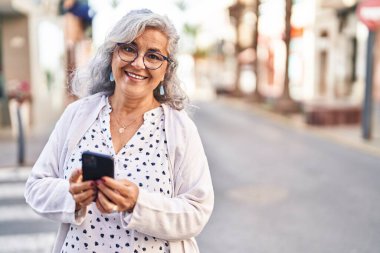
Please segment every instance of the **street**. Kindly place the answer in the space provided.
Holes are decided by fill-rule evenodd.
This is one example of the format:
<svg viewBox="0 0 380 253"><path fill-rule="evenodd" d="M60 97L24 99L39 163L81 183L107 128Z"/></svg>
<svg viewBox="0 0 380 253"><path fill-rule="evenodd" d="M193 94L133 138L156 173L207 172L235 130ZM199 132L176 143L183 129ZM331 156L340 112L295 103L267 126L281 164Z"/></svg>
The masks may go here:
<svg viewBox="0 0 380 253"><path fill-rule="evenodd" d="M51 251L58 225L50 221L40 217L26 204L23 196L24 192L24 185L30 170L30 168L22 168L18 169L6 168L1 168L0 173L0 253L50 253Z"/></svg>
<svg viewBox="0 0 380 253"><path fill-rule="evenodd" d="M380 189L379 185L380 171L380 157L367 154L316 136L307 131L298 129L263 118L252 112L238 110L218 103L200 103L195 117L208 157L213 179L216 199L214 212L209 223L197 240L203 253L221 252L296 253L306 252L311 253L374 253L380 250Z"/></svg>
<svg viewBox="0 0 380 253"><path fill-rule="evenodd" d="M379 185L380 171L380 157L351 148L313 134L309 131L292 127L264 117L252 111L234 108L219 101L197 103L198 109L194 109L194 119L199 129L209 161L215 192L215 207L212 217L204 230L197 239L202 253L232 252L273 253L378 253L380 248L380 189ZM49 221L38 217L24 202L23 189L28 170L0 170L0 253L22 252L37 253L50 251L58 225Z"/></svg>

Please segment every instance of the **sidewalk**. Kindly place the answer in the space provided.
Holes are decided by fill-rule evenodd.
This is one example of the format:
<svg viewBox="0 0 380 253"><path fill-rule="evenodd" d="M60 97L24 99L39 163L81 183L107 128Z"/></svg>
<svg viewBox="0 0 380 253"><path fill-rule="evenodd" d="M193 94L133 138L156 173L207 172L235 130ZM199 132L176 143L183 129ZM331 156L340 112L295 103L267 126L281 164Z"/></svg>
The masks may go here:
<svg viewBox="0 0 380 253"><path fill-rule="evenodd" d="M24 167L28 167L32 166L37 159L39 155L46 143L53 128L54 124L53 123L42 130L31 130L29 134L25 138L24 164L20 166L18 164L18 145L17 138L13 136L10 128L0 129L0 168L9 168Z"/></svg>
<svg viewBox="0 0 380 253"><path fill-rule="evenodd" d="M314 126L306 124L303 114L295 114L291 116L286 116L276 113L264 108L263 106L247 101L241 98L222 97L218 97L217 100L239 109L250 111L262 116L278 122L304 131L308 131L323 138L329 139L347 146L378 156L380 156L380 129L373 129L373 139L369 141L362 139L362 130L360 124L354 125L323 126ZM380 127L378 122L377 128Z"/></svg>
<svg viewBox="0 0 380 253"><path fill-rule="evenodd" d="M218 97L217 100L230 106L238 108L242 110L247 110L280 123L281 124L285 124L302 130L311 132L324 138L327 138L347 146L380 156L380 130L375 131L374 138L370 141L366 141L361 138L361 125L345 126L326 126L322 127L311 126L306 124L301 114L297 114L289 117L272 112L264 108L240 98L236 98ZM34 164L47 141L55 123L54 121L41 130L32 130L26 138L25 143L25 163L22 167L29 167ZM17 144L17 139L12 136L10 127L6 129L0 129L0 168L19 168L17 158L18 153Z"/></svg>

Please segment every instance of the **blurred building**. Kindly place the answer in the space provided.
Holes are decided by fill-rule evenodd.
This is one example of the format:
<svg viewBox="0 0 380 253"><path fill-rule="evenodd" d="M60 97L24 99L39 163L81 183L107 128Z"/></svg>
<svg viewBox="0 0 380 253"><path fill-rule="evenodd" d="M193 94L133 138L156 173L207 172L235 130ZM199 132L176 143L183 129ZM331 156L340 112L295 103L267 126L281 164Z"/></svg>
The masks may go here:
<svg viewBox="0 0 380 253"><path fill-rule="evenodd" d="M64 81L64 43L62 18L58 17L58 0L0 0L0 48L1 102L0 119L1 127L9 126L14 113L11 102L15 100L22 101L24 120L24 124L27 129L32 125L37 128L44 125L52 118L61 112L63 103Z"/></svg>
<svg viewBox="0 0 380 253"><path fill-rule="evenodd" d="M321 97L336 98L353 97L361 100L365 75L366 43L368 32L364 25L358 19L355 12L357 5L355 1L321 1L317 14L317 18L318 22L315 23L315 33L317 41L316 48L316 78L315 82L318 93Z"/></svg>
<svg viewBox="0 0 380 253"><path fill-rule="evenodd" d="M327 109L323 113L328 114L329 110L347 113L347 120L358 124L365 85L366 54L368 31L365 25L360 22L356 14L356 10L359 0L295 0L291 12L291 35L289 65L288 71L290 80L289 87L291 97L305 105L313 110ZM267 98L276 99L282 94L284 81L286 48L284 42L285 16L285 1L273 0L260 0L258 23L259 37L256 56L259 66L258 90ZM239 23L235 24L236 36L236 43L243 45L248 48L250 43L241 43L250 39L255 25L249 25L246 17L251 10L256 0L237 0L234 6L240 6L240 14ZM375 98L380 92L379 75L375 70L374 86ZM375 60L375 69L379 67L379 52ZM378 39L374 48L380 48L380 40ZM251 33L247 29L247 23L250 27Z"/></svg>

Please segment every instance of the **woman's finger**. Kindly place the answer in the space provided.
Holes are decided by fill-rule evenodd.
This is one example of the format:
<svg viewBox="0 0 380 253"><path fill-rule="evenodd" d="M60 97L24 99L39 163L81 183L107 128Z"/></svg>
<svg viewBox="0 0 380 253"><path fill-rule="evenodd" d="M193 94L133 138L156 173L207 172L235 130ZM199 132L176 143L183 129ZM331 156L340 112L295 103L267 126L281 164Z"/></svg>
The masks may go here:
<svg viewBox="0 0 380 253"><path fill-rule="evenodd" d="M121 180L116 180L112 178L108 177L102 177L100 183L102 183L109 188L117 192L123 197L129 198L131 197L137 199L138 191L138 187L133 183L125 179ZM99 189L99 183L97 182L98 187Z"/></svg>
<svg viewBox="0 0 380 253"><path fill-rule="evenodd" d="M69 179L70 184L71 183L75 183L80 182L80 179L82 175L82 171L81 169L77 169L73 171Z"/></svg>
<svg viewBox="0 0 380 253"><path fill-rule="evenodd" d="M91 189L95 189L95 182L93 181L85 181L87 182L77 183L71 183L69 189L70 193L74 194Z"/></svg>
<svg viewBox="0 0 380 253"><path fill-rule="evenodd" d="M102 202L104 201L102 200L104 197L102 193L100 192L98 192L96 203L97 208L98 208L101 213L107 213L107 212L103 206Z"/></svg>
<svg viewBox="0 0 380 253"><path fill-rule="evenodd" d="M128 186L133 183L127 180L126 179L122 181L113 179L114 178L106 177L102 177L101 180L101 182L107 186L109 188L114 189L112 190L117 190L119 189L121 184Z"/></svg>
<svg viewBox="0 0 380 253"><path fill-rule="evenodd" d="M112 189L108 187L103 183L99 183L98 185L97 183L98 190L102 192L108 199L114 203L120 203L123 199L119 192L121 189L119 188L123 186L122 185L120 186L116 189Z"/></svg>
<svg viewBox="0 0 380 253"><path fill-rule="evenodd" d="M87 206L92 203L95 199L96 198L96 194L94 192L94 194L90 196L86 199L81 202L82 207Z"/></svg>
<svg viewBox="0 0 380 253"><path fill-rule="evenodd" d="M76 203L81 203L86 200L86 199L95 195L96 195L96 190L94 189L90 189L86 191L85 191L75 194L73 194L73 197Z"/></svg>
<svg viewBox="0 0 380 253"><path fill-rule="evenodd" d="M97 203L98 201L101 206L101 209L98 209L102 212L107 213L111 213L117 210L117 205L111 201L101 192L99 192L98 194Z"/></svg>
<svg viewBox="0 0 380 253"><path fill-rule="evenodd" d="M99 200L99 196L96 201L96 205L98 209L101 213L106 213L106 212L101 204Z"/></svg>
<svg viewBox="0 0 380 253"><path fill-rule="evenodd" d="M138 195L139 191L137 186L130 182L118 181L111 179L102 180L96 183L99 190L104 194L107 199L114 204L117 205L117 211L123 211L132 212L137 200ZM108 211L108 207L102 206ZM113 188L107 187L111 184ZM107 186L106 182L110 182ZM114 210L115 208L113 205L112 207Z"/></svg>

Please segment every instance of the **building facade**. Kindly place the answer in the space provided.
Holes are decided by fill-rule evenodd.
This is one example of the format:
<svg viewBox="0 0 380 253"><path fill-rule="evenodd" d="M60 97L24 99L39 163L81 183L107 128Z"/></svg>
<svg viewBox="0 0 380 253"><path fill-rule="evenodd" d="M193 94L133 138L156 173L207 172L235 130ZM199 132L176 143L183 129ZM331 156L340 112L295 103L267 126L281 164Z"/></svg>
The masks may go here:
<svg viewBox="0 0 380 253"><path fill-rule="evenodd" d="M57 7L59 1L51 0L30 1L26 0L7 0L0 2L0 44L1 96L1 118L0 127L16 126L15 109L20 104L25 128L29 130L32 126L36 129L44 126L46 122L56 117L62 110L64 99L64 73L65 65L63 26L62 18L58 16Z"/></svg>
<svg viewBox="0 0 380 253"><path fill-rule="evenodd" d="M285 20L285 1L271 0L260 0L258 23L259 38L256 55L256 60L259 64L258 71L259 71L258 88L259 92L270 101L279 98L284 91L284 78L287 70L289 75L289 89L291 98L303 104L306 108L315 107L331 108L342 111L352 108L353 113L359 115L361 109L364 96L366 68L366 55L368 35L368 29L359 19L356 13L357 6L360 1L356 0L294 0L291 10L291 35L289 63L289 68L285 71L286 51L284 40ZM378 49L375 53L374 99L378 101L379 93L379 76L378 72L379 56ZM245 5L247 9L254 4L254 0L239 1L235 2ZM379 48L379 40L377 38L375 48ZM354 122L358 123L360 117L356 117ZM244 25L234 25L236 29ZM244 18L239 19L244 23ZM237 44L240 38L236 38Z"/></svg>

